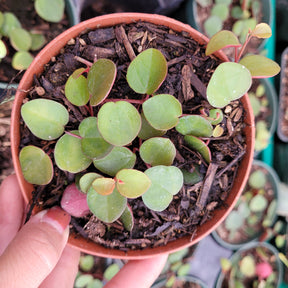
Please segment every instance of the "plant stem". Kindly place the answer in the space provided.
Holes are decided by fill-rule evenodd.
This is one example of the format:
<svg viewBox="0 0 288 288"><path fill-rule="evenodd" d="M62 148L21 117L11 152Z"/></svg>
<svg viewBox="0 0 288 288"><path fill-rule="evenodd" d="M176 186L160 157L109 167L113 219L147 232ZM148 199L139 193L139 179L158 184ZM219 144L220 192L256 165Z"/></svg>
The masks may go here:
<svg viewBox="0 0 288 288"><path fill-rule="evenodd" d="M247 45L253 36L253 34L250 30L246 37L246 39L241 49L237 58L235 58L235 62L238 63Z"/></svg>
<svg viewBox="0 0 288 288"><path fill-rule="evenodd" d="M70 131L65 131L65 135L66 134L79 139L82 139L82 137L73 133L69 132Z"/></svg>
<svg viewBox="0 0 288 288"><path fill-rule="evenodd" d="M80 62L84 64L88 67L90 67L94 64L93 63L85 59L78 56L76 56L73 58Z"/></svg>
<svg viewBox="0 0 288 288"><path fill-rule="evenodd" d="M108 99L104 100L106 101L102 101L105 103L110 102L114 102L123 101L133 104L142 104L147 100L145 99L140 99L142 100L134 99L117 99L112 98Z"/></svg>

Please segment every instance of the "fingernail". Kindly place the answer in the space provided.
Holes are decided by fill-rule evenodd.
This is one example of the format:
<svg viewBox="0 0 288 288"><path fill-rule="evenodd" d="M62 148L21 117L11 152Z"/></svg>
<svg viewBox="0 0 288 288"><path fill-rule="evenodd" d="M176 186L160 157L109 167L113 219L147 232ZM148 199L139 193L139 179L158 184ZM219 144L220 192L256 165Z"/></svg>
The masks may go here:
<svg viewBox="0 0 288 288"><path fill-rule="evenodd" d="M61 234L63 233L69 224L70 222L71 216L66 212L59 207L57 206L50 208L43 216L41 220L41 222L44 222L52 226L53 227Z"/></svg>

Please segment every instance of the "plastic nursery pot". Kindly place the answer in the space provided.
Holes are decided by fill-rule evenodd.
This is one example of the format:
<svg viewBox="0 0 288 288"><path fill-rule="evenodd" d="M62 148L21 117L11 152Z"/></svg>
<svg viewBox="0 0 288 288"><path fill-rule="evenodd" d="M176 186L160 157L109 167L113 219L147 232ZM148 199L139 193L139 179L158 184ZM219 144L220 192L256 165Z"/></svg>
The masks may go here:
<svg viewBox="0 0 288 288"><path fill-rule="evenodd" d="M288 85L287 81L288 63L288 47L282 52L281 61L281 68L280 81L279 102L279 112L278 119L277 134L280 139L287 144L288 140L288 109L287 111L288 104L287 106L288 100Z"/></svg>
<svg viewBox="0 0 288 288"><path fill-rule="evenodd" d="M274 264L272 265L273 269L273 272L277 272L277 274L275 282L276 285L270 286L269 287L277 288L281 285L283 273L283 268L282 263L278 256L279 252L278 251L275 247L268 243L264 242L253 242L255 243L250 243L244 246L238 250L231 256L230 261L232 265L236 265L235 268L237 267L237 270L239 270L239 264L243 257L248 252L254 252L259 248L265 249L269 252L270 258L274 260ZM216 283L215 288L226 288L230 287L225 278L225 274L222 272L220 272L217 279ZM249 288L253 286L242 286Z"/></svg>
<svg viewBox="0 0 288 288"><path fill-rule="evenodd" d="M177 277L175 281L177 284L176 288L177 287L187 287L204 288L208 288L208 286L202 281L196 277L192 275L187 275L185 276ZM167 281L167 279L161 279L151 286L151 288L163 288L167 287L165 285ZM182 284L183 286L180 285ZM188 285L190 286L187 286Z"/></svg>
<svg viewBox="0 0 288 288"><path fill-rule="evenodd" d="M265 212L267 216L269 210L269 223L266 228L272 227L275 222L277 218L277 208L279 196L279 183L280 181L277 174L272 167L263 162L259 160L254 160L252 166L252 171L257 171L257 168L266 171L266 177L267 181L271 186L271 190L273 191L273 195L272 195L275 200L276 205L268 206ZM244 238L247 238L237 242L233 241L229 241L229 240L222 236L223 230L220 234L220 232L225 226L225 219L218 227L218 228L211 233L213 237L220 245L224 247L232 250L236 250L241 248L251 242L259 241L260 238L265 236L265 229L263 226L258 232L253 230L249 236ZM240 233L243 228L241 227L236 230ZM250 190L245 188L242 194ZM247 216L244 224L246 225L246 222L249 216ZM232 211L236 210L236 206L235 206ZM265 188L264 193L268 193ZM241 198L238 200L241 201Z"/></svg>
<svg viewBox="0 0 288 288"><path fill-rule="evenodd" d="M203 35L189 26L165 16L137 13L121 13L101 16L80 23L72 27L57 37L46 46L38 55L25 73L20 83L15 100L12 116L11 139L12 152L15 170L25 199L28 204L32 197L33 186L25 181L21 170L19 160L20 126L20 112L21 106L27 94L23 91L28 91L33 82L33 76L42 72L45 64L49 62L52 57L57 55L70 39L77 36L82 32L91 29L110 27L118 24L127 23L133 23L140 20L152 23L156 25L164 25L176 31L185 31L192 38L202 44L207 43L208 39ZM197 229L197 233L193 239L189 235L170 242L166 245L153 248L130 250L126 252L115 249L109 249L102 246L91 241L88 241L81 237L76 237L72 233L69 238L69 244L74 247L86 253L111 258L134 259L145 258L165 253L170 253L195 244L213 231L221 221L223 221L236 203L241 193L245 186L253 160L254 140L254 130L253 113L247 94L240 99L246 114L245 120L246 126L243 131L246 139L246 152L239 166L237 176L225 201L224 206L226 208L217 209L211 218ZM224 61L227 61L226 55L218 52L217 56Z"/></svg>
<svg viewBox="0 0 288 288"><path fill-rule="evenodd" d="M10 101L8 100L13 100L16 93L16 90L18 86L18 84L11 84L4 82L0 82L0 104L3 102ZM73 0L65 0L65 11L67 14L69 21L69 25L71 26L75 25L80 22L76 7Z"/></svg>
<svg viewBox="0 0 288 288"><path fill-rule="evenodd" d="M197 1L195 0L188 0L186 4L186 13L187 23L188 23L194 28L204 34L205 34L205 30L204 32L203 29L200 25L199 21L199 17L202 15L198 15L197 8ZM267 23L271 28L271 23L273 22L273 18L274 16L271 9L271 0L261 0L262 10L262 17L261 22ZM259 51L263 50L264 46L266 45L267 39L264 39L258 48Z"/></svg>
<svg viewBox="0 0 288 288"><path fill-rule="evenodd" d="M255 150L254 157L256 158L259 154L262 151L266 148L267 148L275 132L277 123L278 113L278 99L276 91L274 86L268 78L261 78L263 79L258 79L265 89L265 95L267 99L267 101L266 112L262 113L260 112L259 116L259 120L263 120L266 124L267 126L265 130L270 134L265 136L261 138L261 133L257 134L258 130L257 125L257 117L255 117L256 135ZM261 141L265 141L262 144ZM259 142L259 145L257 145L257 142Z"/></svg>

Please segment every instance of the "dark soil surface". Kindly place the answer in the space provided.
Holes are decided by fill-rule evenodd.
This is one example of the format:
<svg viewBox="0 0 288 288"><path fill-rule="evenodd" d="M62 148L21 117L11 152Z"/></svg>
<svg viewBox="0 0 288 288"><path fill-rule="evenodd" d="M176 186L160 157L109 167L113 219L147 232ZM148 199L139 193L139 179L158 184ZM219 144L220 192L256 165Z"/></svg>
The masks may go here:
<svg viewBox="0 0 288 288"><path fill-rule="evenodd" d="M225 131L221 137L204 139L209 145L212 155L212 161L209 165L203 160L200 154L188 148L181 137L173 128L166 137L171 137L177 149L177 155L173 165L192 171L199 165L200 171L204 175L204 179L194 185L184 185L180 192L176 195L168 208L162 212L155 212L148 210L140 198L128 200L134 214L135 222L134 229L130 232L126 231L120 221L109 224L102 223L92 215L84 218L73 218L71 222L73 231L78 231L81 235L105 246L123 250L138 249L163 245L184 235L191 235L191 240L197 231L197 227L213 217L213 209L224 208L224 202L233 183L241 159L245 152L246 146L243 132L245 113L239 101L235 101L222 110L225 116L221 125ZM167 77L157 93L168 93L174 95L182 104L184 114L190 113L199 114L201 106L206 110L211 108L206 99L206 87L213 71L219 63L218 59L205 56L204 47L200 46L185 33L177 33L165 27L161 27L146 23L139 23L96 30L82 35L71 41L60 54L47 65L43 74L35 76L35 85L45 89L44 98L57 100L67 107L70 112L70 121L66 127L68 131L77 129L80 121L89 116L88 109L76 107L69 103L64 96L64 86L68 77L77 68L84 65L74 59L75 55L93 62L95 54L100 58L109 58L115 62L118 70L117 77L109 97L122 99L128 98L143 97L134 93L128 85L126 79L127 68L132 59L141 51L153 47L159 49L165 56L168 62L168 72ZM75 175L60 170L54 165L55 176L49 186L35 187L33 205L38 205L44 209L55 205L59 205L64 188L75 180ZM23 124L21 147L30 144L41 147L53 158L54 141L49 142L36 139ZM32 89L27 98L32 99L39 97L36 89ZM141 170L146 170L144 163L138 160L134 168ZM139 143L133 141L129 148L139 147ZM88 171L95 171L95 167L90 167ZM94 112L95 116L99 108L95 107Z"/></svg>

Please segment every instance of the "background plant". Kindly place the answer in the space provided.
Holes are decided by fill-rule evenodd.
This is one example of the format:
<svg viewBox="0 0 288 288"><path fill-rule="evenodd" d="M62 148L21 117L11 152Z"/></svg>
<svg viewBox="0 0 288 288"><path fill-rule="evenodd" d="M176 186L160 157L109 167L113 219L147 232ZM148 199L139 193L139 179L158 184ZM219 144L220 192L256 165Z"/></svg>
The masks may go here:
<svg viewBox="0 0 288 288"><path fill-rule="evenodd" d="M45 36L42 34L33 30L29 31L23 28L21 23L15 14L11 12L0 12L0 60L7 56L8 50L8 46L11 45L16 51L12 58L12 67L17 70L23 70L28 68L33 59L31 52L39 50L45 45L46 41ZM34 5L37 14L46 21L53 22L58 22L62 19L64 12L65 4L64 0L54 0L50 1L44 0L35 0Z"/></svg>

